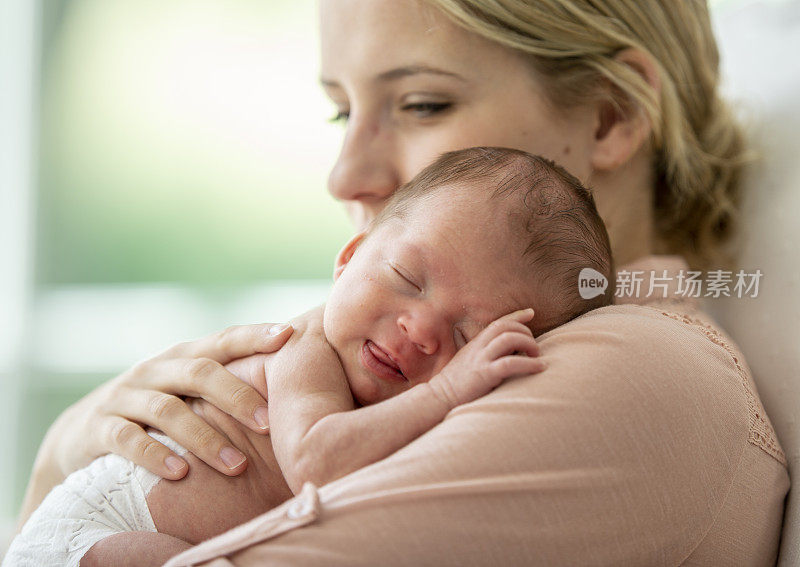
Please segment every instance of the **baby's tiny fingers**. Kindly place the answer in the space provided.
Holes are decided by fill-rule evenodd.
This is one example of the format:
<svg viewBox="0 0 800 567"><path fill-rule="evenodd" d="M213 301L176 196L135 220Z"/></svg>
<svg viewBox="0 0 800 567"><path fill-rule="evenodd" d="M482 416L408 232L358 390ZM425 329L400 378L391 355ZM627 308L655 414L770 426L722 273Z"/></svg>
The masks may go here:
<svg viewBox="0 0 800 567"><path fill-rule="evenodd" d="M495 320L485 328L471 341L479 345L486 345L496 337L506 332L518 332L532 338L533 334L530 328L526 326L523 322L514 319L510 316L523 312L516 312Z"/></svg>
<svg viewBox="0 0 800 567"><path fill-rule="evenodd" d="M505 379L515 376L520 376L538 373L547 368L547 364L543 359L523 356L506 356L492 362L489 366L490 371L500 378Z"/></svg>
<svg viewBox="0 0 800 567"><path fill-rule="evenodd" d="M528 308L520 310L507 314L499 319L508 319L522 323L526 323L531 321L534 317L535 312L533 308Z"/></svg>
<svg viewBox="0 0 800 567"><path fill-rule="evenodd" d="M538 345L533 337L517 332L505 332L491 340L485 348L484 353L491 361L517 352L523 353L531 357L536 357L541 353Z"/></svg>

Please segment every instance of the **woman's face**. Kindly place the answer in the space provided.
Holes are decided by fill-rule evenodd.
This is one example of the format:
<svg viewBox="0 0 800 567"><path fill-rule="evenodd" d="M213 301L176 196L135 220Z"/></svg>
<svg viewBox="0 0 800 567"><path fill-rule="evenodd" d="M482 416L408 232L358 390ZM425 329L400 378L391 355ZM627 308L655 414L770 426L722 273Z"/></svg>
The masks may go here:
<svg viewBox="0 0 800 567"><path fill-rule="evenodd" d="M321 0L321 80L325 90L338 109L338 116L346 128L341 152L329 178L329 192L344 202L356 226L361 228L381 210L390 195L443 152L479 145L517 148L555 160L586 183L591 174L589 153L596 125L590 108L557 112L545 98L531 67L518 53L459 28L437 10L418 0Z"/></svg>

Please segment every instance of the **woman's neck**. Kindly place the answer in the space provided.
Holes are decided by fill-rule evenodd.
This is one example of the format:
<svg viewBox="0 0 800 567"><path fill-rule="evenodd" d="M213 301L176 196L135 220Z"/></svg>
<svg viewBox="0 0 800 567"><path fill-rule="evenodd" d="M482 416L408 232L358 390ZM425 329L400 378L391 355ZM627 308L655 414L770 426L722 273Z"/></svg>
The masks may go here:
<svg viewBox="0 0 800 567"><path fill-rule="evenodd" d="M595 172L590 182L600 216L606 224L615 265L619 267L630 263L642 257L654 254L657 249L653 204L654 183L649 152L640 152L630 162L611 172Z"/></svg>

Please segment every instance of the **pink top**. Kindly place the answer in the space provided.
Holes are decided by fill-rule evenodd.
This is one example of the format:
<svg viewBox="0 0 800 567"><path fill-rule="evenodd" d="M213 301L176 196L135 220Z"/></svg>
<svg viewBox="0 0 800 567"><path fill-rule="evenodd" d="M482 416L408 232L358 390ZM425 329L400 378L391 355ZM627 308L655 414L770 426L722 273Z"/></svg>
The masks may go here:
<svg viewBox="0 0 800 567"><path fill-rule="evenodd" d="M486 397L453 410L442 423L390 457L318 489L308 483L297 497L241 526L174 557L167 566L346 565L504 565L775 565L785 498L789 485L785 457L761 404L747 366L736 346L691 300L676 295L674 287L666 299L646 298L595 310L538 338L549 367L543 374L508 381ZM672 273L687 267L680 257L649 257L625 269Z"/></svg>

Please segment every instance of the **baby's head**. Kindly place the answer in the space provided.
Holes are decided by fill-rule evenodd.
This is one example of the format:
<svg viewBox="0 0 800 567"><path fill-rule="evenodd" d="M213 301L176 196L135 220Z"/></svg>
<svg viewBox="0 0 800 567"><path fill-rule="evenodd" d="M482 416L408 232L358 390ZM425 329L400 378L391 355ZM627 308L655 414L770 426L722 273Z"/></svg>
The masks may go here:
<svg viewBox="0 0 800 567"><path fill-rule="evenodd" d="M436 375L460 348L490 322L510 312L529 307L536 311L530 326L536 336L595 308L612 303L613 273L608 237L589 192L572 176L548 160L516 150L497 148L474 148L446 153L396 192L383 211L364 232L351 239L338 255L333 290L326 306L324 322L326 337L339 355L355 398L363 405L386 399ZM587 300L579 294L578 277L583 268L595 269L610 282L605 293Z"/></svg>

